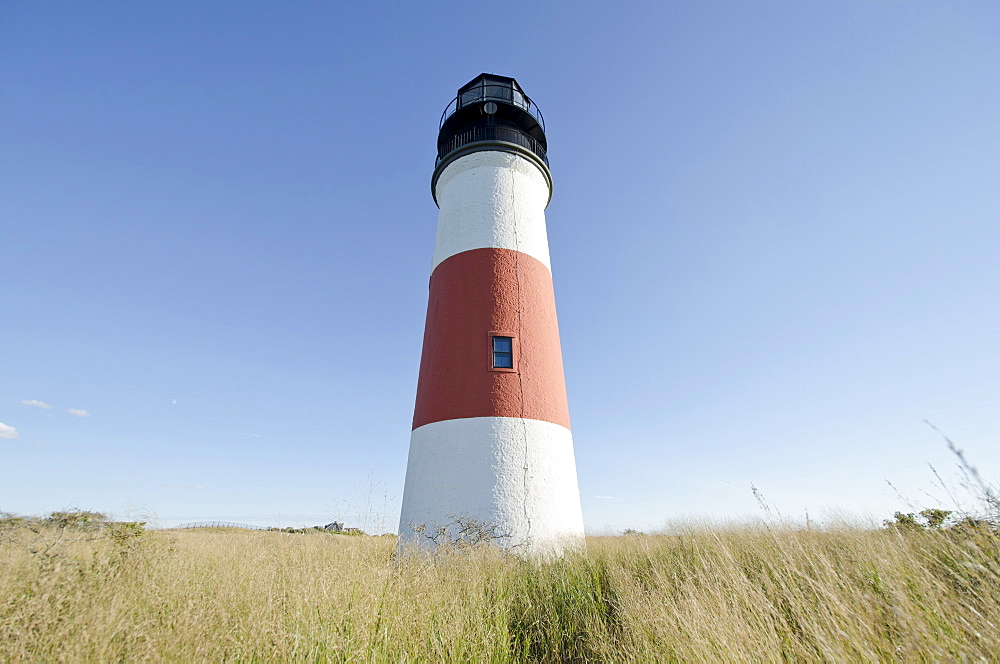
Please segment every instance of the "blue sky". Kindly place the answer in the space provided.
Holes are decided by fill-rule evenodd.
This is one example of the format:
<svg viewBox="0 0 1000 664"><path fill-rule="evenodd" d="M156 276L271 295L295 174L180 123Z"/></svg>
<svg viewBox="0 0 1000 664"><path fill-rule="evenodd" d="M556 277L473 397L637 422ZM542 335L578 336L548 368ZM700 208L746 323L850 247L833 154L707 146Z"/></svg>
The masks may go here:
<svg viewBox="0 0 1000 664"><path fill-rule="evenodd" d="M784 515L841 511L883 518L906 507L886 481L920 505L945 504L928 465L953 482L955 461L926 418L950 435L988 478L1000 470L1000 225L1000 6L993 2L820 2L506 3L269 3L7 2L0 4L0 429L0 510L34 514L73 506L152 518L161 526L202 519L308 526L334 517L393 530L401 497L437 212L429 191L438 118L458 87L482 71L514 76L545 112L555 190L547 217L585 521L590 531L660 527L670 519L759 513L751 483Z"/></svg>

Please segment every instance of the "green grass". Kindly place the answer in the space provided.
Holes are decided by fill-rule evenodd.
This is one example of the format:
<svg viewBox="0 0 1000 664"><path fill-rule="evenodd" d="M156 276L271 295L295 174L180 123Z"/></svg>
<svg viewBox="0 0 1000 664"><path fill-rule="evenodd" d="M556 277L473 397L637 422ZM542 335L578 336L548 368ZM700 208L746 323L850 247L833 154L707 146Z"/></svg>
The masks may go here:
<svg viewBox="0 0 1000 664"><path fill-rule="evenodd" d="M1000 649L1000 544L994 532L850 529L806 531L759 525L726 529L692 528L680 535L589 538L586 552L544 564L529 563L487 547L395 560L395 539L245 531L158 531L121 543L108 539L68 542L46 556L32 553L9 537L0 546L0 661L217 661L224 660L393 661L482 661L927 660L995 659Z"/></svg>

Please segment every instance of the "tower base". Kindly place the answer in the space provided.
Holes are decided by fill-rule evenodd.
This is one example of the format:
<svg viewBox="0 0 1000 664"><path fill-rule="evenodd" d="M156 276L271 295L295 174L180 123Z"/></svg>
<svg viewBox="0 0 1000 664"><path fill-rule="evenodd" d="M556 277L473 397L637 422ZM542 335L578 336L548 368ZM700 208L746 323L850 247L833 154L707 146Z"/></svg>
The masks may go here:
<svg viewBox="0 0 1000 664"><path fill-rule="evenodd" d="M571 432L565 427L545 421L506 417L475 417L432 422L412 431L400 525L400 550L419 549L462 540L489 540L502 548L526 557L553 557L583 545L584 531Z"/></svg>

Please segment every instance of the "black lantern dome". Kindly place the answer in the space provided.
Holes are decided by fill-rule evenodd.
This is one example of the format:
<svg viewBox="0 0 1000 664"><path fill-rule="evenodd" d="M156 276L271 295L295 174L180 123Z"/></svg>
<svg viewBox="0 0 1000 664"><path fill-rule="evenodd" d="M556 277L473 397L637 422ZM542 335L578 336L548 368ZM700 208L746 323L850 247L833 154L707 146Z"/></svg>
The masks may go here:
<svg viewBox="0 0 1000 664"><path fill-rule="evenodd" d="M438 150L432 182L432 192L439 175L447 165L459 157L479 150L503 150L520 154L537 163L551 184L551 177L548 170L547 145L544 129L544 119L539 109L523 91L515 79L497 75L483 73L461 88L442 114L437 144Z"/></svg>

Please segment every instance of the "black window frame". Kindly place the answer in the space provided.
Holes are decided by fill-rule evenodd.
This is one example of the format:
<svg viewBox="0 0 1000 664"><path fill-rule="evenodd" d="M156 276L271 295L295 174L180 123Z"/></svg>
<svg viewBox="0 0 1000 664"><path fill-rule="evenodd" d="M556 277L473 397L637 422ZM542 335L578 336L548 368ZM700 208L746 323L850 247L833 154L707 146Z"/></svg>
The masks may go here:
<svg viewBox="0 0 1000 664"><path fill-rule="evenodd" d="M492 369L514 370L514 339L512 336L500 335L491 335ZM507 350L497 350L497 344L498 340L506 341ZM507 364L499 364L497 359L506 360Z"/></svg>

